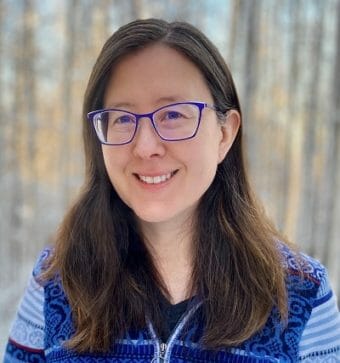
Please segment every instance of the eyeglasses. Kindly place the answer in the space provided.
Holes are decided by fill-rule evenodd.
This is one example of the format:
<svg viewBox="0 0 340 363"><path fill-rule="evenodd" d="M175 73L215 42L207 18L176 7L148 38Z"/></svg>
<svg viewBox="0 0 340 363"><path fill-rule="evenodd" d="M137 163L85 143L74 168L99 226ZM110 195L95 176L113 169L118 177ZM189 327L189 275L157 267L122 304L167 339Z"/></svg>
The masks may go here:
<svg viewBox="0 0 340 363"><path fill-rule="evenodd" d="M93 111L87 114L88 119L92 122L98 137L101 143L107 145L122 145L130 143L133 139L136 133L140 119L145 118L149 118L155 131L162 140L169 141L175 141L191 139L196 136L200 123L203 108L209 108L216 111L215 107L206 103L200 102L180 102L164 106L150 113L142 114L138 114L119 109L105 109Z"/></svg>

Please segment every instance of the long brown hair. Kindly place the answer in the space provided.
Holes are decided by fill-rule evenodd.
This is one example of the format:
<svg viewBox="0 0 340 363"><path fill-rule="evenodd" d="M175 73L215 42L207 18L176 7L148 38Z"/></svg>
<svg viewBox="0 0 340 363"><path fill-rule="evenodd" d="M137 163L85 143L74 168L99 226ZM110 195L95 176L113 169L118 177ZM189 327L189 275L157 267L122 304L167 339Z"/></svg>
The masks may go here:
<svg viewBox="0 0 340 363"><path fill-rule="evenodd" d="M156 302L159 290L167 292L138 230L133 211L126 206L115 191L106 173L100 144L86 116L87 112L103 108L103 97L110 74L115 65L124 56L156 42L164 44L184 54L200 69L212 94L216 106L222 114L231 109L241 112L237 94L231 74L222 57L213 44L196 28L184 22L167 23L161 19L136 20L122 27L107 40L96 62L89 80L84 100L83 115L83 134L85 150L86 174L84 186L78 199L67 213L57 233L55 248L45 277L60 276L72 310L76 332L67 345L79 351L106 351L114 339L121 337L127 329L145 327L147 315L159 331L161 327L162 315ZM233 144L224 161L219 164L214 181L200 200L194 227L194 265L192 277L192 285L195 292L202 300L206 324L203 341L207 347L230 346L239 344L251 336L264 325L273 307L277 307L283 320L287 313L285 286L285 275L277 245L280 235L267 219L251 192L244 164L241 127Z"/></svg>

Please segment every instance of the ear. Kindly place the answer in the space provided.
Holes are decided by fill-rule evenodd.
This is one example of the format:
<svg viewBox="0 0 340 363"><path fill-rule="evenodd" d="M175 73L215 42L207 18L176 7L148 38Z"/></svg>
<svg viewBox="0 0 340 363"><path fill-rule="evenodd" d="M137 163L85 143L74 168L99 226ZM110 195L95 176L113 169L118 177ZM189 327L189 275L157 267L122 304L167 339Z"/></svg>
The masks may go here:
<svg viewBox="0 0 340 363"><path fill-rule="evenodd" d="M229 110L226 115L226 119L221 128L221 138L219 148L218 163L222 162L232 145L235 139L241 124L241 118L240 113L236 110Z"/></svg>

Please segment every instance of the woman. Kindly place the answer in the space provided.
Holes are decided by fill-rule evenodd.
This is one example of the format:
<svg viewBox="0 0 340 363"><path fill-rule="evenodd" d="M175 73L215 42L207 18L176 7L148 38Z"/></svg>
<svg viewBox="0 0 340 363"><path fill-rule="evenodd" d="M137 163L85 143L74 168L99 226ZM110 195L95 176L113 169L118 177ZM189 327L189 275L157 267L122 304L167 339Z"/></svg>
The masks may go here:
<svg viewBox="0 0 340 363"><path fill-rule="evenodd" d="M108 39L93 69L85 95L83 125L86 162L86 179L81 195L65 217L57 236L55 246L43 252L34 270L32 279L22 302L8 342L5 362L31 361L40 362L112 361L117 362L187 362L256 362L335 361L340 359L340 320L334 296L329 286L325 269L317 262L292 250L266 218L254 199L249 186L243 160L240 106L231 74L217 50L203 34L188 24L151 19L132 22L122 27Z"/></svg>

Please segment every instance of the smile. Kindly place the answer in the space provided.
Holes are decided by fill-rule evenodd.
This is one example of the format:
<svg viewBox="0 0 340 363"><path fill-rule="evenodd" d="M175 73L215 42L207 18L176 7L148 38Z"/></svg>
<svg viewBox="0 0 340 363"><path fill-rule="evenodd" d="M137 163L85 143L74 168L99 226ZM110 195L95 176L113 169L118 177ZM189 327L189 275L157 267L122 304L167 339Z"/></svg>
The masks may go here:
<svg viewBox="0 0 340 363"><path fill-rule="evenodd" d="M135 175L139 178L138 179L147 184L159 184L164 182L170 179L177 171L176 169L176 171L161 175L155 176L146 176L137 174Z"/></svg>

